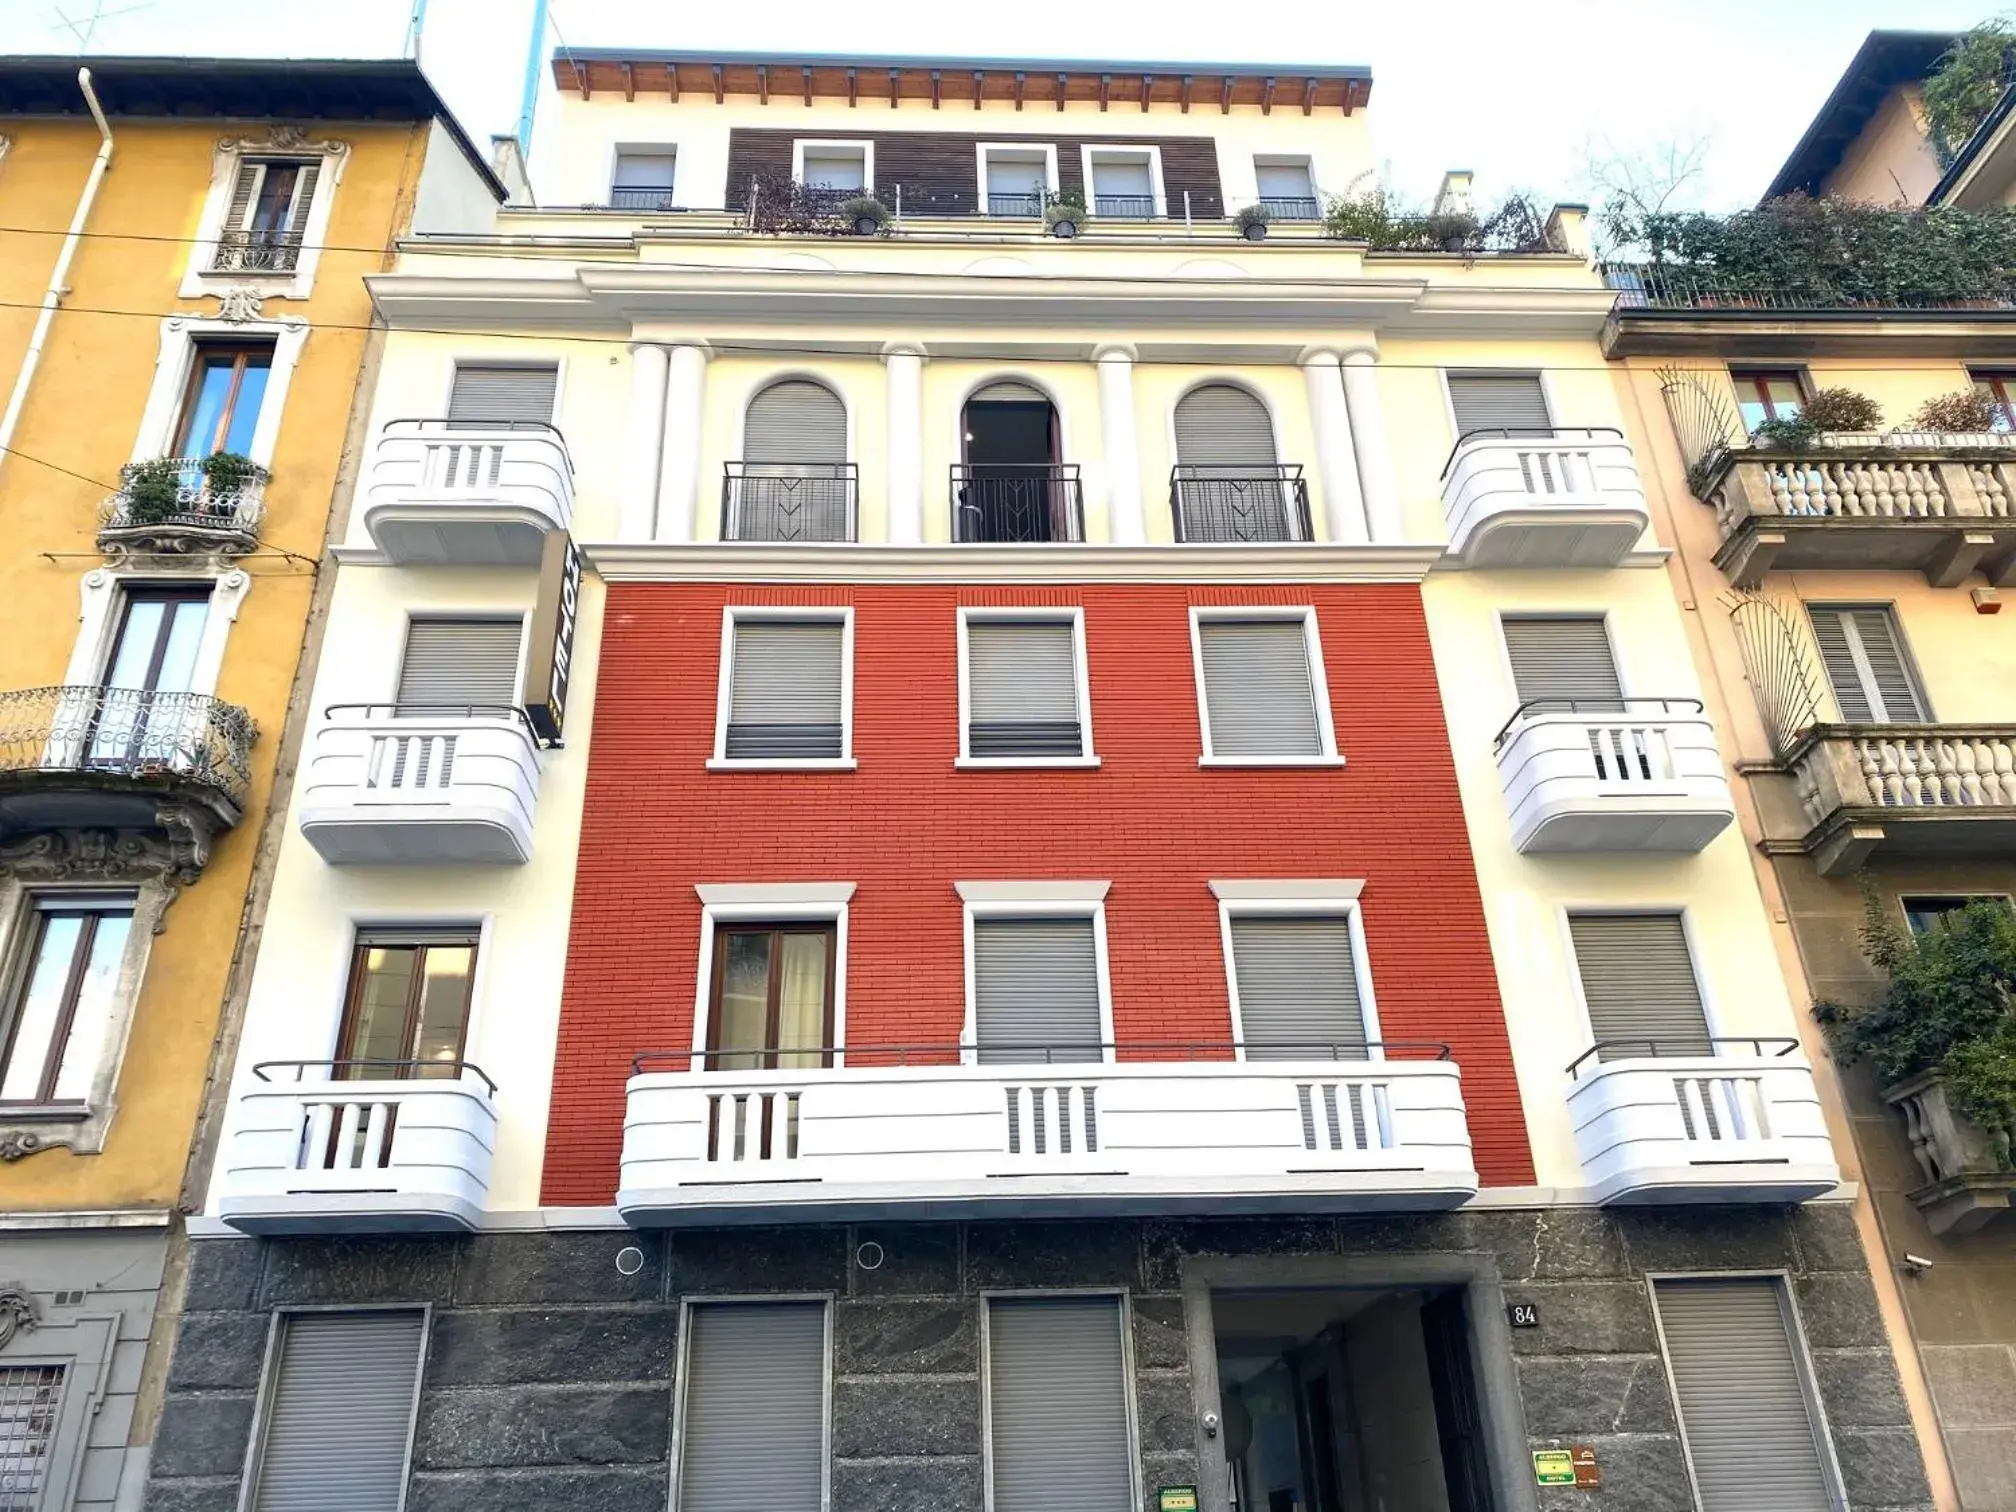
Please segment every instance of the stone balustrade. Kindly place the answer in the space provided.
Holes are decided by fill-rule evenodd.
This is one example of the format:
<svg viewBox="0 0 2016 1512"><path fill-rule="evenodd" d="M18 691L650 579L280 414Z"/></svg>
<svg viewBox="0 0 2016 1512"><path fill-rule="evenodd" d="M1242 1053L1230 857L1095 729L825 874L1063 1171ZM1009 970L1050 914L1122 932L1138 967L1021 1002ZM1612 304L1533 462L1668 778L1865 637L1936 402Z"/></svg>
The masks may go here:
<svg viewBox="0 0 2016 1512"><path fill-rule="evenodd" d="M1804 845L1827 875L1851 871L1880 844L1908 831L1915 850L1950 854L1997 848L2016 836L2016 726L1902 725L1816 726L1786 758L1809 831Z"/></svg>

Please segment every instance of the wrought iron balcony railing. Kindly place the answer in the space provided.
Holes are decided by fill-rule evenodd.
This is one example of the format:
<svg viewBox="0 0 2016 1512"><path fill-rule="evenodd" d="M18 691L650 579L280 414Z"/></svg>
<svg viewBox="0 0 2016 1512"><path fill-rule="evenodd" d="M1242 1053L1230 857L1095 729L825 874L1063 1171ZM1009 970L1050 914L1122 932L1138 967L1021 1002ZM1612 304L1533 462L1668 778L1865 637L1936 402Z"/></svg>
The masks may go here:
<svg viewBox="0 0 2016 1512"><path fill-rule="evenodd" d="M1618 292L1618 309L1747 310L1897 309L2007 309L2013 303L2007 292L1985 284L1976 293L1943 298L1918 295L1885 295L1881 297L1859 297L1830 288L1825 277L1773 287L1740 284L1711 269L1650 264L1611 264L1601 268L1607 286Z"/></svg>
<svg viewBox="0 0 2016 1512"><path fill-rule="evenodd" d="M1157 212L1154 196L1132 195L1095 195L1091 208L1094 215L1111 218L1136 219L1153 219Z"/></svg>
<svg viewBox="0 0 2016 1512"><path fill-rule="evenodd" d="M1176 466L1171 472L1170 493L1176 541L1183 543L1282 542L1312 540L1307 483L1300 464L1279 464L1273 467L1192 464Z"/></svg>
<svg viewBox="0 0 2016 1512"><path fill-rule="evenodd" d="M857 539L858 468L852 463L777 463L738 461L725 463L722 491L722 539L739 542L851 542Z"/></svg>
<svg viewBox="0 0 2016 1512"><path fill-rule="evenodd" d="M130 465L122 470L122 488L101 505L99 541L102 548L121 546L163 552L197 549L249 550L256 544L269 472L255 467L233 478L220 473L214 481L203 457L184 457Z"/></svg>
<svg viewBox="0 0 2016 1512"><path fill-rule="evenodd" d="M638 186L614 186L610 191L608 205L610 209L653 212L669 211L674 209L672 187Z"/></svg>
<svg viewBox="0 0 2016 1512"><path fill-rule="evenodd" d="M236 230L225 232L219 239L212 262L212 272L291 273L296 269L303 242L302 232L271 230Z"/></svg>
<svg viewBox="0 0 2016 1512"><path fill-rule="evenodd" d="M954 464L951 469L954 539L960 543L1019 543L1080 542L1084 541L1082 488L1078 464L1051 463L1043 464Z"/></svg>
<svg viewBox="0 0 2016 1512"><path fill-rule="evenodd" d="M1004 194L989 192L986 197L986 214L999 217L1041 217L1044 209L1044 197L1038 193Z"/></svg>
<svg viewBox="0 0 2016 1512"><path fill-rule="evenodd" d="M249 788L249 750L257 726L246 710L208 695L140 689L77 685L0 692L0 772L93 774L144 782L150 779L209 787L242 807Z"/></svg>
<svg viewBox="0 0 2016 1512"><path fill-rule="evenodd" d="M1320 204L1315 197L1281 197L1261 196L1256 203L1268 212L1273 221L1313 221L1321 218Z"/></svg>

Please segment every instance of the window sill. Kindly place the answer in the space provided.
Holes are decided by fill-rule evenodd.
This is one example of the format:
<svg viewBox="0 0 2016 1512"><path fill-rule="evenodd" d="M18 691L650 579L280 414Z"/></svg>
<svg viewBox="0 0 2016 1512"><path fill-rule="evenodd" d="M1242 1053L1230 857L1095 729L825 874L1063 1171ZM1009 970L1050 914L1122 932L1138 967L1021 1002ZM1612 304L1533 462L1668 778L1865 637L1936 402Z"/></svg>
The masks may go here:
<svg viewBox="0 0 2016 1512"><path fill-rule="evenodd" d="M1070 757L981 757L961 756L954 761L955 769L964 770L1063 769L1097 769L1102 763L1096 755Z"/></svg>
<svg viewBox="0 0 2016 1512"><path fill-rule="evenodd" d="M0 1102L0 1125L17 1122L56 1123L84 1123L91 1119L93 1111L87 1102L58 1102L48 1103L24 1102Z"/></svg>
<svg viewBox="0 0 2016 1512"><path fill-rule="evenodd" d="M708 760L705 765L708 771L749 772L772 771L852 771L856 769L856 761L853 757L792 759L782 758L728 758L716 757Z"/></svg>
<svg viewBox="0 0 2016 1512"><path fill-rule="evenodd" d="M1309 769L1340 768L1345 765L1345 758L1341 755L1281 757L1275 758L1252 756L1207 756L1199 758L1199 767L1245 768L1252 769Z"/></svg>

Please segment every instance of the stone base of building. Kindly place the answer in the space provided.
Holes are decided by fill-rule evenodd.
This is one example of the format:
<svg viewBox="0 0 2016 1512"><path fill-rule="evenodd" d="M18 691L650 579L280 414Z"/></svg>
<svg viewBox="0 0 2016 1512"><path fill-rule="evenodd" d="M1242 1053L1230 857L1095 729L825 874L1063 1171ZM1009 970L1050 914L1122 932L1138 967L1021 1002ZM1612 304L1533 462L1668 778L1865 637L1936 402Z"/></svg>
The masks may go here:
<svg viewBox="0 0 2016 1512"><path fill-rule="evenodd" d="M1930 1494L1850 1210L1825 1202L1794 1210L1482 1210L1369 1219L1102 1220L670 1231L491 1232L460 1238L195 1240L186 1306L152 1458L149 1512L230 1512L238 1506L274 1314L290 1309L414 1303L430 1311L406 1512L459 1512L535 1506L546 1512L663 1512L669 1493L681 1304L714 1297L831 1297L830 1475L831 1512L977 1512L986 1504L984 1310L1000 1295L1079 1289L1125 1297L1136 1457L1147 1512L1163 1487L1197 1486L1205 1512L1228 1507L1226 1440L1254 1430L1222 1417L1228 1295L1258 1319L1285 1297L1282 1328L1366 1353L1381 1390L1358 1393L1367 1449L1405 1437L1397 1403L1413 1389L1378 1333L1419 1340L1419 1315L1450 1296L1467 1333L1475 1418L1467 1427L1486 1501L1500 1512L1685 1512L1695 1504L1648 1279L1708 1275L1774 1276L1786 1288L1851 1512L1928 1508ZM1533 1450L1590 1448L1601 1488L1537 1485ZM1351 1294L1330 1324L1319 1299ZM1266 1486L1247 1487L1249 1509L1269 1506Z"/></svg>

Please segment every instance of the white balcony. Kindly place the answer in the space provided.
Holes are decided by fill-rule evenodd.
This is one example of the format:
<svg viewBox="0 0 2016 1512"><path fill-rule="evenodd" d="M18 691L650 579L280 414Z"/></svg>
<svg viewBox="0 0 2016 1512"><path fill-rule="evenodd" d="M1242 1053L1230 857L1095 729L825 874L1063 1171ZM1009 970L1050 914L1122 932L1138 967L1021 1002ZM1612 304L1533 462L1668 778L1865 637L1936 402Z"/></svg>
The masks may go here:
<svg viewBox="0 0 2016 1512"><path fill-rule="evenodd" d="M1570 1068L1569 1110L1586 1179L1599 1203L1798 1202L1830 1191L1841 1181L1810 1068L1792 1040L1715 1040L1728 1054L1660 1054L1657 1043L1646 1042L1646 1055L1596 1061L1594 1050ZM1636 1045L1613 1041L1607 1051L1630 1053Z"/></svg>
<svg viewBox="0 0 2016 1512"><path fill-rule="evenodd" d="M1443 473L1443 498L1450 534L1449 565L1482 568L1615 567L1633 550L1650 521L1632 450L1616 430L1594 429L1533 434L1472 433L1457 444Z"/></svg>
<svg viewBox="0 0 2016 1512"><path fill-rule="evenodd" d="M795 1071L644 1071L630 1080L618 1207L632 1223L655 1225L775 1221L782 1214L844 1219L908 1216L1022 1217L1080 1212L1177 1213L1341 1212L1454 1207L1475 1194L1477 1184L1457 1066L1448 1061L1222 1061L1213 1062L843 1067Z"/></svg>
<svg viewBox="0 0 2016 1512"><path fill-rule="evenodd" d="M463 424L434 419L389 422L376 443L365 492L363 522L374 543L392 562L407 565L537 565L546 535L569 528L572 504L572 467L564 442L554 427L526 422Z"/></svg>
<svg viewBox="0 0 2016 1512"><path fill-rule="evenodd" d="M1734 820L1733 801L1711 724L1695 699L1629 699L1586 709L1570 701L1539 700L1523 706L1498 736L1496 754L1516 846L1521 852L1698 852Z"/></svg>
<svg viewBox="0 0 2016 1512"><path fill-rule="evenodd" d="M484 1206L496 1137L495 1087L479 1069L462 1063L427 1066L351 1062L273 1063L254 1067L256 1080L238 1093L234 1127L219 1186L218 1211L223 1221L248 1234L400 1233L467 1230L476 1227ZM337 1070L443 1072L427 1079L333 1079Z"/></svg>
<svg viewBox="0 0 2016 1512"><path fill-rule="evenodd" d="M540 776L537 749L523 713L507 706L433 707L354 705L333 707L313 738L300 813L302 834L330 864L403 865L521 864L530 859Z"/></svg>

